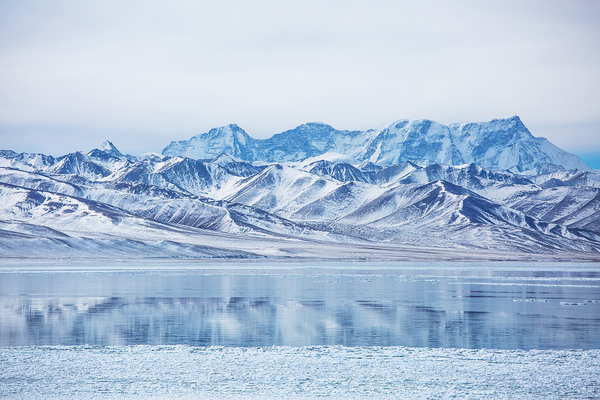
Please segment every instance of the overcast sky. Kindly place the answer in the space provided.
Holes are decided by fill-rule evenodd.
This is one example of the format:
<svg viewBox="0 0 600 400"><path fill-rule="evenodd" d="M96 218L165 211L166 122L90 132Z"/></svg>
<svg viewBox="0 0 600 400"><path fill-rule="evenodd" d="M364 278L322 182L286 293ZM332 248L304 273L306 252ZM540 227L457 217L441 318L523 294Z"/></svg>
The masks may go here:
<svg viewBox="0 0 600 400"><path fill-rule="evenodd" d="M543 136L562 148L580 155L593 166L600 169L600 1L522 1L310 1L168 1L18 1L0 0L0 148L59 155L78 150L87 151L109 139L124 153L159 152L172 140L182 140L215 127L235 122L255 138L265 138L309 121L325 122L338 129L377 129L397 119L430 119L443 123L485 121L519 115L534 136Z"/></svg>

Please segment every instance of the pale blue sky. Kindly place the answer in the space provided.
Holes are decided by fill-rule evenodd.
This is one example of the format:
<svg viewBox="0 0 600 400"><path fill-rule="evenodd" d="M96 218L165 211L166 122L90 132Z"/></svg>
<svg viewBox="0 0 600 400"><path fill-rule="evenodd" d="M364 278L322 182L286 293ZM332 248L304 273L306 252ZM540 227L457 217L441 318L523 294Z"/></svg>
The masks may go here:
<svg viewBox="0 0 600 400"><path fill-rule="evenodd" d="M562 148L583 156L588 162L596 156L595 169L600 165L600 1L578 1L370 1L176 1L0 1L0 148L58 155L96 147L107 138L126 153L159 152L172 140L181 140L229 123L237 123L253 137L264 138L309 121L326 122L339 129L379 128L399 118L430 119L443 123L484 121L518 115L535 136L543 136Z"/></svg>

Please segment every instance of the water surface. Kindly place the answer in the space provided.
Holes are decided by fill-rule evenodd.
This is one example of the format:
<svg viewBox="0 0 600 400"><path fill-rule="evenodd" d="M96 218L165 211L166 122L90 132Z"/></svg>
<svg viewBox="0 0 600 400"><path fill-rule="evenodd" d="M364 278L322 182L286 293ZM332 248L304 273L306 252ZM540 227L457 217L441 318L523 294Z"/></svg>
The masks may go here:
<svg viewBox="0 0 600 400"><path fill-rule="evenodd" d="M462 264L417 263L287 264L250 262L242 263L222 263L160 262L63 264L56 263L16 263L0 267L0 346L91 345L132 345L251 346L312 346L319 345L513 349L600 349L600 269L597 264L472 263Z"/></svg>

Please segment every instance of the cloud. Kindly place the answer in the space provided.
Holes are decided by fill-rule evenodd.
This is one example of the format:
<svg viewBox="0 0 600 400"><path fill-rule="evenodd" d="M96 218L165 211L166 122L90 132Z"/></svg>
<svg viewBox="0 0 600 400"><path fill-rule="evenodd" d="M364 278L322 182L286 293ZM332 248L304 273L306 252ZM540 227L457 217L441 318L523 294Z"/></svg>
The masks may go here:
<svg viewBox="0 0 600 400"><path fill-rule="evenodd" d="M398 118L428 118L444 123L478 121L520 115L535 136L545 136L568 151L586 143L598 143L600 124L600 25L600 2L516 1L401 2L313 1L256 1L195 2L109 1L0 2L0 145L29 152L33 143L42 141L60 153L94 147L108 137L126 152L159 151L171 140L183 139L227 123L237 123L255 137L266 137L308 121L323 121L341 129L378 128ZM570 131L568 126L587 125L587 130Z"/></svg>

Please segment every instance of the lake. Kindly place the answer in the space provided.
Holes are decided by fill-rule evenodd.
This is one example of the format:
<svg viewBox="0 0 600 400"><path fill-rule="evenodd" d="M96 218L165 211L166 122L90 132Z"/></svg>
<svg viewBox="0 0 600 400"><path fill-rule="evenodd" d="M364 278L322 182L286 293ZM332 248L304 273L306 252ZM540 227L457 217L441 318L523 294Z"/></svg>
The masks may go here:
<svg viewBox="0 0 600 400"><path fill-rule="evenodd" d="M0 276L0 397L19 399L256 399L275 398L298 399L496 398L526 399L600 398L600 269L597 263L537 263L533 262L455 263L345 263L237 261L201 261L153 260L143 261L3 260Z"/></svg>
<svg viewBox="0 0 600 400"><path fill-rule="evenodd" d="M428 348L501 349L600 349L600 270L597 263L422 263L290 263L235 261L221 262L153 261L143 262L10 262L0 268L0 346L55 346L176 345L245 347L286 346L400 346Z"/></svg>

